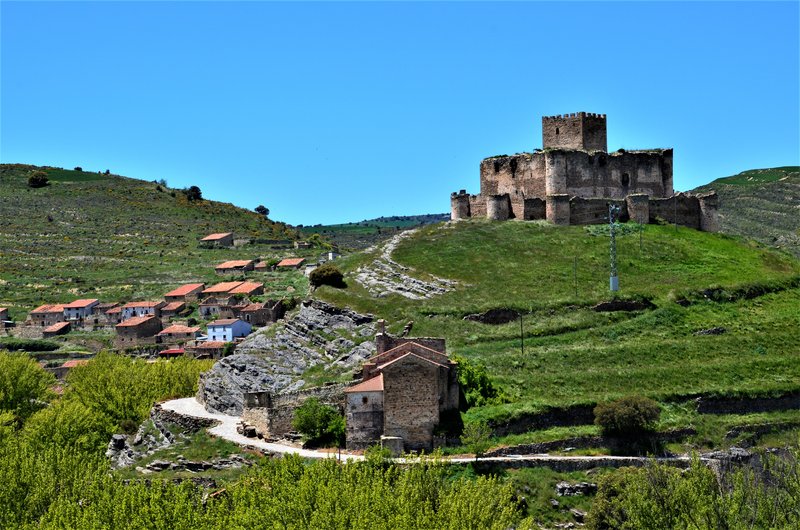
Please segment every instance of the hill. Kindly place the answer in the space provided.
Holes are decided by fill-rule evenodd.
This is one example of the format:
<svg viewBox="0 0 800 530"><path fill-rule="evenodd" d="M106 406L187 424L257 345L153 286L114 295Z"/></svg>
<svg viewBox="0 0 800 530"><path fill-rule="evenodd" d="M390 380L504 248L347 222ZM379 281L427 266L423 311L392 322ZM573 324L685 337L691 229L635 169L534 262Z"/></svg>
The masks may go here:
<svg viewBox="0 0 800 530"><path fill-rule="evenodd" d="M276 256L292 253L273 249L270 244L250 244L232 249L200 249L197 240L212 232L234 232L237 238L268 240L293 240L299 238L297 232L285 224L271 221L256 213L228 204L209 200L189 201L182 192L159 184L116 175L3 163L0 172L0 307L10 307L12 318L21 319L32 308L44 302L67 302L79 297L99 298L105 301L122 301L160 297L169 289L189 281L219 281L213 270L214 265L224 260ZM277 295L305 284L301 274L277 275L271 283ZM38 168L47 173L51 185L36 189L27 187L27 177Z"/></svg>
<svg viewBox="0 0 800 530"><path fill-rule="evenodd" d="M723 232L739 235L754 239L772 247L784 250L800 257L800 166L788 166L775 168L750 170L733 176L718 179L692 191L699 193L716 190L720 197L720 223Z"/></svg>
<svg viewBox="0 0 800 530"><path fill-rule="evenodd" d="M382 217L356 222L328 225L315 225L298 227L304 235L319 234L329 240L340 248L345 249L361 250L387 239L404 230L449 220L450 214L422 214L424 215Z"/></svg>
<svg viewBox="0 0 800 530"><path fill-rule="evenodd" d="M446 336L449 353L483 365L506 396L506 403L490 403L470 409L468 419L484 418L497 425L516 418L551 409L593 404L637 392L667 403L682 402L698 395L759 395L800 391L800 366L796 361L800 338L795 331L800 323L800 261L734 237L666 226L630 227L618 241L620 300L634 302L626 311L597 311L596 304L608 300L608 239L605 227L554 227L544 223L472 221L427 226L392 242L396 247L391 256L402 272L445 292L424 298L409 299L392 286L397 270L375 275L389 265L379 250L351 256L339 261L347 282L346 289L320 288L315 292L319 298L387 319L391 332L398 334L406 323L413 320L412 336ZM495 325L467 319L495 309L511 309L523 315ZM699 422L690 407L667 408L670 423L681 426Z"/></svg>

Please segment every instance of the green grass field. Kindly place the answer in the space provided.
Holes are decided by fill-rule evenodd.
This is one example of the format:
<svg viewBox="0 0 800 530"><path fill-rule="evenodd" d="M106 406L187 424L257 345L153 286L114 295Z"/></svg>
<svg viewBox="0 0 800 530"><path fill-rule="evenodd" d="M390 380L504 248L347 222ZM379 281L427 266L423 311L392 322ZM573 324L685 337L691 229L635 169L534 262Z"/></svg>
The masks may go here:
<svg viewBox="0 0 800 530"><path fill-rule="evenodd" d="M470 409L468 418L498 421L549 407L594 403L636 392L664 401L698 393L735 394L771 394L800 389L800 334L800 290L797 286L800 262L791 257L733 237L664 226L646 225L640 239L636 229L618 240L620 298L651 299L657 308L645 311L602 313L590 309L596 302L608 300L608 239L584 227L555 227L537 223L472 221L426 227L400 245L393 256L401 264L413 267L418 278L431 274L460 282L454 291L422 301L409 300L398 295L374 298L353 279L353 270L373 259L368 255L356 255L340 262L349 286L345 289L321 288L318 297L387 319L392 332L398 332L407 321L414 320L413 336L446 336L449 351L485 365L511 402ZM738 299L723 303L704 300L700 292L710 286L733 288L756 284L772 285L777 292L750 299ZM465 315L493 308L514 308L524 313L522 320L523 350L519 321L501 325L488 325L462 319ZM697 336L695 331L722 326L728 331L721 335ZM685 307L674 302L694 293L695 303ZM577 297L574 269L577 256Z"/></svg>

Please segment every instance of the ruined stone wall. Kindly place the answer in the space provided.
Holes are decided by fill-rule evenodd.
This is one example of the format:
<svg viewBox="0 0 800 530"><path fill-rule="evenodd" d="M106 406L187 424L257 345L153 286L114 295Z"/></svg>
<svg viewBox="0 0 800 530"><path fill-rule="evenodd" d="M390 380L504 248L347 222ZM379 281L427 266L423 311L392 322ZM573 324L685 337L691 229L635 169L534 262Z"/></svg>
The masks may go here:
<svg viewBox="0 0 800 530"><path fill-rule="evenodd" d="M608 223L608 205L613 203L621 207L619 220L624 222L628 220L626 204L624 200L592 199L588 199L577 197L572 197L569 202L569 224L574 225L583 225Z"/></svg>
<svg viewBox="0 0 800 530"><path fill-rule="evenodd" d="M396 337L386 333L378 333L376 336L376 355L395 348L404 344L413 342L444 354L446 350L446 341L444 338L426 337Z"/></svg>
<svg viewBox="0 0 800 530"><path fill-rule="evenodd" d="M521 218L525 220L538 220L546 218L546 201L542 198L534 197L536 198L525 198L523 206L523 210Z"/></svg>
<svg viewBox="0 0 800 530"><path fill-rule="evenodd" d="M470 195L469 200L471 217L478 218L486 218L486 204L483 196L477 195Z"/></svg>
<svg viewBox="0 0 800 530"><path fill-rule="evenodd" d="M347 448L352 450L365 449L380 442L380 438L383 433L384 423L384 403L382 391L371 391L369 392L352 392L346 394L346 410Z"/></svg>
<svg viewBox="0 0 800 530"><path fill-rule="evenodd" d="M518 155L488 158L483 160L480 165L480 187L481 195L486 196L507 193L513 196L517 192L523 197L544 197L545 193L544 180L545 169L544 165L545 161L543 156L539 153L523 153Z"/></svg>
<svg viewBox="0 0 800 530"><path fill-rule="evenodd" d="M259 433L268 438L275 438L280 437L293 430L291 423L294 417L294 411L308 399L314 397L324 404L332 406L344 413L345 404L344 383L273 395L267 392L249 393L244 394L244 406L242 417L245 422L255 426Z"/></svg>
<svg viewBox="0 0 800 530"><path fill-rule="evenodd" d="M666 198L649 199L649 208L650 222L655 222L659 219L668 222L700 230L701 226L701 213L699 200L696 196L688 195L681 193L672 197Z"/></svg>
<svg viewBox="0 0 800 530"><path fill-rule="evenodd" d="M439 421L439 385L436 366L423 360L411 358L404 362L386 367L384 371L384 435L401 437L407 450L431 450L433 430Z"/></svg>

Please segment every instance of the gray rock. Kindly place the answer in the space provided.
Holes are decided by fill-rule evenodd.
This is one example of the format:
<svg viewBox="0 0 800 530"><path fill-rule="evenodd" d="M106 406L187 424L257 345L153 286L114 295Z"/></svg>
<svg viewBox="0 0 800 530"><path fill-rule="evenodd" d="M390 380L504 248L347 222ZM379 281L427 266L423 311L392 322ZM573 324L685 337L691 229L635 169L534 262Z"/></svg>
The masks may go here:
<svg viewBox="0 0 800 530"><path fill-rule="evenodd" d="M362 340L375 334L373 315L365 315L316 300L302 302L299 312L274 327L274 336L267 336L271 331L253 334L236 347L235 354L218 361L211 370L201 376L197 398L211 411L240 416L243 408L243 393L248 392L280 392L296 390L305 385L301 375L309 368L319 364L329 365L333 364L346 368L358 366L376 351L372 340Z"/></svg>
<svg viewBox="0 0 800 530"><path fill-rule="evenodd" d="M162 471L171 468L172 464L171 462L163 460L155 460L145 467L151 471Z"/></svg>
<svg viewBox="0 0 800 530"><path fill-rule="evenodd" d="M575 483L570 483L562 480L561 482L557 483L555 488L557 496L567 496L588 495L596 493L597 489L597 485L594 483L583 482Z"/></svg>

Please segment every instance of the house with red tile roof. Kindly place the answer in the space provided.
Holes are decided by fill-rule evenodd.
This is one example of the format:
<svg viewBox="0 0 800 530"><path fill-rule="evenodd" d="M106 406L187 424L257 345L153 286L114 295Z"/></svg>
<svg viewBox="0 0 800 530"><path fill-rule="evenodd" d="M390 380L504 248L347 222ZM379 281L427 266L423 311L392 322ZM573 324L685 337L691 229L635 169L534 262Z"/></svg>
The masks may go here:
<svg viewBox="0 0 800 530"><path fill-rule="evenodd" d="M197 300L200 294L205 288L205 283L188 283L190 284L185 284L165 294L164 297L167 302L188 302Z"/></svg>
<svg viewBox="0 0 800 530"><path fill-rule="evenodd" d="M180 356L185 354L185 349L181 348L171 348L159 351L159 356L167 358Z"/></svg>
<svg viewBox="0 0 800 530"><path fill-rule="evenodd" d="M79 299L63 306L66 320L81 320L89 317L93 314L94 310L100 303L98 299Z"/></svg>
<svg viewBox="0 0 800 530"><path fill-rule="evenodd" d="M227 261L220 264L215 267L215 272L220 275L231 274L242 274L254 270L255 260L230 260L232 261Z"/></svg>
<svg viewBox="0 0 800 530"><path fill-rule="evenodd" d="M175 317L179 315L186 310L186 303L179 301L170 302L165 305L161 308L161 318L166 322L170 319Z"/></svg>
<svg viewBox="0 0 800 530"><path fill-rule="evenodd" d="M105 320L108 325L114 325L122 322L122 306L116 305L115 306L107 309L104 314Z"/></svg>
<svg viewBox="0 0 800 530"><path fill-rule="evenodd" d="M203 237L200 241L200 246L205 247L232 247L234 243L233 237L233 233L213 233Z"/></svg>
<svg viewBox="0 0 800 530"><path fill-rule="evenodd" d="M136 301L134 302L129 302L122 306L122 313L121 317L123 322L128 319L134 317L138 317L150 315L160 317L161 315L161 309L167 304L162 301Z"/></svg>
<svg viewBox="0 0 800 530"><path fill-rule="evenodd" d="M246 282L238 281L231 282L222 282L214 285L205 289L201 293L203 297L214 295L226 294L233 289L241 285Z"/></svg>
<svg viewBox="0 0 800 530"><path fill-rule="evenodd" d="M239 311L238 317L256 327L261 327L278 320L284 316L285 312L285 306L281 300L270 300L263 303L252 303L245 306Z"/></svg>
<svg viewBox="0 0 800 530"><path fill-rule="evenodd" d="M61 322L65 321L64 310L64 305L60 304L44 304L30 312L29 317L31 323L36 326L45 327Z"/></svg>
<svg viewBox="0 0 800 530"><path fill-rule="evenodd" d="M65 334L69 332L71 328L70 322L59 322L46 327L42 330L43 332L43 338L51 338L60 335Z"/></svg>
<svg viewBox="0 0 800 530"><path fill-rule="evenodd" d="M403 450L431 450L433 446L433 430L439 425L442 415L457 411L459 403L459 389L456 364L446 354L443 340L424 339L420 341L442 349L435 349L409 339L388 350L382 350L380 346L392 342L393 337L381 337L385 332L381 320L376 340L378 353L369 359L363 366L361 382L345 389L346 403L347 449L363 449L380 442L382 436L402 440Z"/></svg>
<svg viewBox="0 0 800 530"><path fill-rule="evenodd" d="M255 296L260 295L264 293L264 283L245 281L239 285L227 292L232 295L241 294L239 295Z"/></svg>
<svg viewBox="0 0 800 530"><path fill-rule="evenodd" d="M227 343L223 341L197 341L193 344L185 346L186 353L191 355L197 359L215 359L221 357Z"/></svg>
<svg viewBox="0 0 800 530"><path fill-rule="evenodd" d="M157 335L162 329L162 324L161 319L153 315L146 315L131 317L116 325L115 329L117 333L116 344L118 348L123 348L147 344L155 344Z"/></svg>
<svg viewBox="0 0 800 530"><path fill-rule="evenodd" d="M279 269L288 269L290 268L299 269L306 260L303 258L287 258L282 260L275 266Z"/></svg>
<svg viewBox="0 0 800 530"><path fill-rule="evenodd" d="M159 341L164 344L182 344L189 341L197 339L201 334L201 328L192 326L192 327L179 324L174 324L159 332L157 335Z"/></svg>

